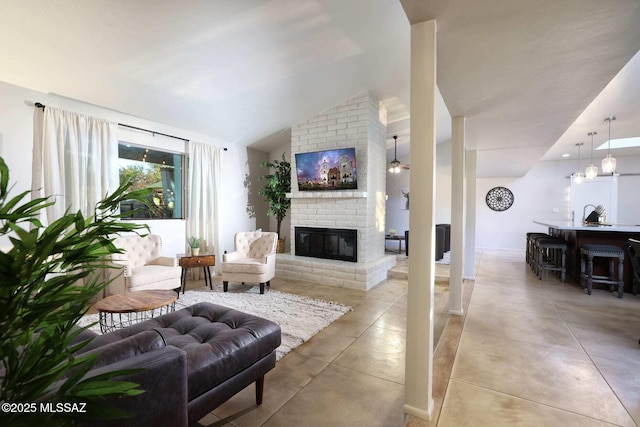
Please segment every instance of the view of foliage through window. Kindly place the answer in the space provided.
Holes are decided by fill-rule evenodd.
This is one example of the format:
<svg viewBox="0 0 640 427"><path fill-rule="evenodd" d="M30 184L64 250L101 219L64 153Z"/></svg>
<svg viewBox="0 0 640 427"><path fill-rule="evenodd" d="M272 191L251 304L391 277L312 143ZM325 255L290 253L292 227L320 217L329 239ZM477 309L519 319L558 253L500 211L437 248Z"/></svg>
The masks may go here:
<svg viewBox="0 0 640 427"><path fill-rule="evenodd" d="M119 146L119 174L121 183L131 179L133 184L132 189L152 188L153 192L150 197L151 207L132 201L121 202L121 213L131 212L128 218L151 218L155 219L168 218L183 218L183 203L182 188L184 156L179 154L159 151L122 143Z"/></svg>

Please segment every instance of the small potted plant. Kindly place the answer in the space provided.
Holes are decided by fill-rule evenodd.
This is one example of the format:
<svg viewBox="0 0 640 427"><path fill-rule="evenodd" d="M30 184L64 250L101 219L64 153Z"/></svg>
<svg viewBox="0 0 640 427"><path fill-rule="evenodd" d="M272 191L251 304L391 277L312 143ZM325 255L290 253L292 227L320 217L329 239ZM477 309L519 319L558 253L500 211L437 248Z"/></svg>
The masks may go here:
<svg viewBox="0 0 640 427"><path fill-rule="evenodd" d="M199 255L199 252L202 239L193 236L189 237L187 241L189 246L191 250L191 254L195 256Z"/></svg>

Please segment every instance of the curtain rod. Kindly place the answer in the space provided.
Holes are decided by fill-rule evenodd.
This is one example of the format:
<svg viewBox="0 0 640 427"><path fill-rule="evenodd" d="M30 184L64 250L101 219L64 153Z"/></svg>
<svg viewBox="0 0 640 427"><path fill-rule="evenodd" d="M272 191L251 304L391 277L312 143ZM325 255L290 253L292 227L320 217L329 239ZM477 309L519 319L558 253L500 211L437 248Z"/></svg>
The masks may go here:
<svg viewBox="0 0 640 427"><path fill-rule="evenodd" d="M151 136L159 135L176 139L181 140L185 142L189 142L189 139L187 139L163 133L150 130L138 127L125 124L121 123L118 123L118 126L127 128L141 131L150 133L153 135Z"/></svg>
<svg viewBox="0 0 640 427"><path fill-rule="evenodd" d="M176 139L181 140L185 142L189 142L189 139L184 138L171 135L151 130L142 128L121 123L118 123L118 126L150 133L154 136L159 135ZM37 102L34 104L36 108L41 108L44 110L46 106L39 102ZM227 151L226 146L222 150Z"/></svg>

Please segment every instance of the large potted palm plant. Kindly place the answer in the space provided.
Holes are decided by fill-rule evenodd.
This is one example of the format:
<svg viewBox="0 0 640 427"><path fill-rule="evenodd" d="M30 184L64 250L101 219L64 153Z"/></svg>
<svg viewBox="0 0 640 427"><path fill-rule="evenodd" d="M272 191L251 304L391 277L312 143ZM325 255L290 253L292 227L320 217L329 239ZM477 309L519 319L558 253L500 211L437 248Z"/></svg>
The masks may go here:
<svg viewBox="0 0 640 427"><path fill-rule="evenodd" d="M83 329L75 326L88 309L90 300L106 286L103 273L110 255L120 251L111 243L118 233L134 231L144 227L130 222L121 222L118 207L123 200L146 201L148 190L128 191L130 185L124 185L97 204L95 215L86 217L80 212L67 214L45 226L39 221L39 213L53 202L45 197L24 202L30 192L26 191L13 197L9 196L9 168L0 157L0 236L6 239L0 254L0 401L5 409L6 403L29 404L16 411L0 411L0 425L77 425L80 421L75 417L106 418L122 415L119 411L107 408L100 402L103 396L142 394L135 384L112 380L120 372L88 378L87 374L96 361L96 355L78 357L73 354L85 344L74 344ZM69 414L41 411L39 404L47 402L57 404L86 403L86 413Z"/></svg>
<svg viewBox="0 0 640 427"><path fill-rule="evenodd" d="M264 175L259 179L266 181L265 187L259 190L259 194L263 195L269 206L267 213L268 216L274 216L277 221L278 242L276 251L280 253L284 252L285 246L285 239L280 235L282 221L286 216L292 200L285 196L291 191L291 164L285 158L285 153L282 153L282 160L266 161L261 162L261 167L268 167L272 173Z"/></svg>

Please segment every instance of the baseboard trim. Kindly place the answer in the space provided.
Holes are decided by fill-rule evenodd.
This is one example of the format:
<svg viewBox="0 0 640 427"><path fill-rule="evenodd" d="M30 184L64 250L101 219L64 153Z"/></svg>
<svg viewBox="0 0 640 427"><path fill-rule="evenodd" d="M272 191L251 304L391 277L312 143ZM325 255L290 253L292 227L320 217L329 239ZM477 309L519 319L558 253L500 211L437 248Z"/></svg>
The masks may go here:
<svg viewBox="0 0 640 427"><path fill-rule="evenodd" d="M429 403L429 410L427 411L410 405L404 404L404 410L405 414L408 414L422 419L427 421L431 421L433 410L434 402L432 398Z"/></svg>

